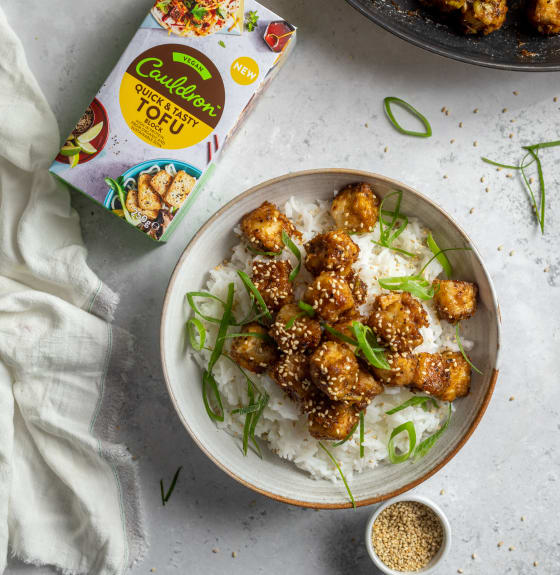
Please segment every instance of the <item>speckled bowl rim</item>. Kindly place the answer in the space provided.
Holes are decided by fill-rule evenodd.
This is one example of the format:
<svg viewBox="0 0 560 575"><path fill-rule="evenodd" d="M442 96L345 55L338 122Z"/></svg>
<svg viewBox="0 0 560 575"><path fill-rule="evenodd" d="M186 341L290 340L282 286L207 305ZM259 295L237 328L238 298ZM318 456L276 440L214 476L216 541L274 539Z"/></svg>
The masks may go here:
<svg viewBox="0 0 560 575"><path fill-rule="evenodd" d="M339 174L353 177L357 180L365 178L376 178L398 189L402 189L428 203L440 213L442 217L462 235L480 264L487 279L497 318L497 339L496 360L485 397L472 423L454 449L440 462L422 476L391 492L379 496L355 501L356 507L366 506L394 498L410 490L424 482L440 470L456 455L469 439L480 422L487 408L493 393L499 372L500 343L501 339L500 327L501 321L500 309L492 280L478 250L464 230L441 208L429 198L399 181L377 174L359 170L332 168L330 169L315 169L289 173L263 182L238 195L221 208L197 231L183 252L172 273L165 295L160 323L160 354L164 378L171 401L181 421L193 440L206 455L221 469L238 482L254 491L277 501L301 507L324 509L341 509L353 507L351 502L331 503L309 502L288 498L260 488L245 480L234 473L217 459L205 448L195 435L181 412L170 382L164 354L165 347L164 336L164 321L171 294L179 271L194 245L205 231L210 226L233 206L242 200L273 184L281 182L287 183L292 179L304 176L326 174Z"/></svg>

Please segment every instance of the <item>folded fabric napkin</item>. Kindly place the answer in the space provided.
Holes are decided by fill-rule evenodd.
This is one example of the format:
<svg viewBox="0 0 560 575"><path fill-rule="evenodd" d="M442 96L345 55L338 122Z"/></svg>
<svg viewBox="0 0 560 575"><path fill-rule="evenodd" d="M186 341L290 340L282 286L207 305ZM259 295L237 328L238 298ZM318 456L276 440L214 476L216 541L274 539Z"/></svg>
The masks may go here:
<svg viewBox="0 0 560 575"><path fill-rule="evenodd" d="M122 404L126 358L130 357L130 337L110 324L118 297L88 268L77 215L71 207L68 191L55 182L46 169L60 146L56 121L27 65L21 44L0 9L0 574L5 570L8 551L28 563L53 565L67 574L122 574L146 547L135 468L125 447L112 443L118 405Z"/></svg>

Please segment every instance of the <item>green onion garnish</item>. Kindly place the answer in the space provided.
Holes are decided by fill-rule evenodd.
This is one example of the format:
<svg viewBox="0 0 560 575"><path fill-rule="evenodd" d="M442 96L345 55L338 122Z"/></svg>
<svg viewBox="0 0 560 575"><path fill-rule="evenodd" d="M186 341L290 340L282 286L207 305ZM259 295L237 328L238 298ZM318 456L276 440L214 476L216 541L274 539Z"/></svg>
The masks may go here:
<svg viewBox="0 0 560 575"><path fill-rule="evenodd" d="M227 330L231 322L234 291L235 287L233 283L228 284L228 290L226 302L224 306L224 313L221 319L213 351L211 355L207 370L211 373L215 364L221 355L224 343L225 335L227 334Z"/></svg>
<svg viewBox="0 0 560 575"><path fill-rule="evenodd" d="M213 421L217 421L224 422L224 411L220 393L214 376L204 369L202 381L202 386L203 402L208 415ZM213 395L218 408L216 411L211 407L209 398L208 397L208 387Z"/></svg>
<svg viewBox="0 0 560 575"><path fill-rule="evenodd" d="M460 338L459 333L459 328L460 322L457 322L455 329L455 338L460 351L464 358L473 370L479 374L483 376L483 372L478 369L470 360L465 351Z"/></svg>
<svg viewBox="0 0 560 575"><path fill-rule="evenodd" d="M415 396L404 402L398 406L390 410L385 412L387 415L391 415L407 408L411 406L421 405L425 407L427 402L432 402L437 409L438 405L437 403L432 397L426 396Z"/></svg>
<svg viewBox="0 0 560 575"><path fill-rule="evenodd" d="M397 276L378 279L379 285L385 289L392 291L404 291L408 292L422 300L428 300L432 299L436 292L436 288L421 275L432 262L446 252L451 251L455 251L462 250L469 251L473 248L466 248L449 248L441 250L434 254L432 258L424 265L418 274L409 276Z"/></svg>
<svg viewBox="0 0 560 575"><path fill-rule="evenodd" d="M413 453L416 443L416 433L414 425L412 421L408 421L393 429L388 444L388 452L391 463L396 464L406 461ZM409 450L397 456L394 444L394 438L405 430L408 434Z"/></svg>
<svg viewBox="0 0 560 575"><path fill-rule="evenodd" d="M438 261L442 266L447 278L451 278L453 272L452 267L446 255L442 253L440 249L435 241L431 232L429 232L427 239L427 244L429 248L436 257Z"/></svg>
<svg viewBox="0 0 560 575"><path fill-rule="evenodd" d="M296 257L298 261L297 267L293 269L289 276L290 282L293 282L299 273L301 266L301 252L292 240L285 230L282 230L282 240L284 244L292 253Z"/></svg>
<svg viewBox="0 0 560 575"><path fill-rule="evenodd" d="M359 421L353 425L351 429L347 435L344 439L332 444L332 447L338 447L344 444L345 443L352 437L356 430L359 424Z"/></svg>
<svg viewBox="0 0 560 575"><path fill-rule="evenodd" d="M260 458L262 458L262 453L259 445L255 437L255 432L257 424L269 400L269 396L265 393L259 400L260 404L259 410L253 413L251 422L250 426L249 435L254 446Z"/></svg>
<svg viewBox="0 0 560 575"><path fill-rule="evenodd" d="M408 224L408 217L400 213L400 207L402 200L402 191L398 190L390 193L384 197L380 205L379 211L380 215L379 219L380 235L379 241L371 240L375 245L387 248L411 257L415 257L415 255L402 249L393 247L392 244L402 233ZM395 195L397 196L397 201L393 211L385 210L384 205L387 199ZM391 221L385 221L383 216L391 216Z"/></svg>
<svg viewBox="0 0 560 575"><path fill-rule="evenodd" d="M425 456L443 434L447 428L449 424L451 418L452 412L452 408L451 403L448 404L449 408L448 415L442 427L433 434L421 442L416 448L414 454L414 458L417 459Z"/></svg>
<svg viewBox="0 0 560 575"><path fill-rule="evenodd" d="M206 330L203 324L198 318L194 317L189 319L186 324L187 333L191 345L196 351L200 351L203 349L206 338Z"/></svg>
<svg viewBox="0 0 560 575"><path fill-rule="evenodd" d="M420 276L397 276L393 277L390 277L378 279L379 285L383 288L392 291L404 291L408 292L422 300L429 300L433 298L435 294L435 289L433 285L422 277Z"/></svg>
<svg viewBox="0 0 560 575"><path fill-rule="evenodd" d="M243 432L243 452L246 457L247 454L249 439L249 435L253 413L251 412L246 414ZM249 406L254 402L254 392L252 386L250 382L248 382L248 392Z"/></svg>
<svg viewBox="0 0 560 575"><path fill-rule="evenodd" d="M310 305L303 301L299 301L298 304L299 307L302 311L291 318L288 321L285 325L285 329L291 329L294 325L297 319L306 315L311 318L315 316L316 310Z"/></svg>
<svg viewBox="0 0 560 575"><path fill-rule="evenodd" d="M223 337L223 339L229 339L243 337L252 337L263 340L267 342L271 342L274 340L267 333L249 332L239 332L241 333L228 334Z"/></svg>
<svg viewBox="0 0 560 575"><path fill-rule="evenodd" d="M337 461L332 454L320 440L318 443L320 447L324 450L333 463L337 469L339 473L344 484L350 499L352 503L353 508L356 509L355 501L349 486L340 466Z"/></svg>
<svg viewBox="0 0 560 575"><path fill-rule="evenodd" d="M384 348L380 347L375 335L369 326L365 326L361 323L357 321L352 321L352 328L360 350L368 362L375 367L388 370L390 369L390 367L385 356Z"/></svg>
<svg viewBox="0 0 560 575"><path fill-rule="evenodd" d="M546 193L542 163L538 155L538 150L560 146L560 140L555 141L543 142L527 146L523 146L523 150L528 152L523 158L518 166L502 164L495 162L484 157L482 159L484 162L507 169L520 170L525 184L528 190L541 232L544 234L545 208L546 204ZM525 171L532 163L536 163L539 182L540 196L540 208L537 203L535 195ZM525 163L525 161L528 156L532 157L529 162Z"/></svg>
<svg viewBox="0 0 560 575"><path fill-rule="evenodd" d="M416 137L426 138L432 136L432 129L430 124L424 115L423 115L410 104L402 99L395 97L386 97L383 102L386 114L396 130L403 134ZM424 126L425 130L424 132L413 131L404 129L397 121L393 114L391 107L391 103L394 103L410 112L414 116L420 120Z"/></svg>
<svg viewBox="0 0 560 575"><path fill-rule="evenodd" d="M331 326L323 322L324 329L331 334L342 341L351 345L357 346L359 344L356 340L349 337L345 335Z"/></svg>
<svg viewBox="0 0 560 575"><path fill-rule="evenodd" d="M262 251L258 250L253 247L249 245L247 247L249 251L255 255L258 255L270 257L276 257L282 254L282 250L278 251L279 252Z"/></svg>
<svg viewBox="0 0 560 575"><path fill-rule="evenodd" d="M166 494L164 495L163 479L160 480L160 487L161 493L162 505L165 506L172 494L176 485L179 474L182 469L181 465L177 470L174 475L170 486Z"/></svg>
<svg viewBox="0 0 560 575"><path fill-rule="evenodd" d="M188 302L195 314L201 317L205 320L212 323L220 323L222 318L217 318L205 315L200 310L197 306L194 298L202 298L213 299L220 302L224 306L226 305L224 301L216 296L207 292L187 292L186 297Z"/></svg>
<svg viewBox="0 0 560 575"><path fill-rule="evenodd" d="M522 161L520 165L510 165L496 162L485 157L481 157L481 158L484 162L501 168L515 170L520 170L525 168L532 164L535 160L531 160L531 162L524 164Z"/></svg>
<svg viewBox="0 0 560 575"><path fill-rule="evenodd" d="M254 284L245 272L238 270L237 272L245 287L249 295L254 298L254 299L266 318L271 322L273 318L265 302L260 293Z"/></svg>
<svg viewBox="0 0 560 575"><path fill-rule="evenodd" d="M360 435L360 441L359 446L360 454L360 458L363 458L365 454L365 450L363 442L364 442L365 431L364 416L364 411L361 411L359 415Z"/></svg>

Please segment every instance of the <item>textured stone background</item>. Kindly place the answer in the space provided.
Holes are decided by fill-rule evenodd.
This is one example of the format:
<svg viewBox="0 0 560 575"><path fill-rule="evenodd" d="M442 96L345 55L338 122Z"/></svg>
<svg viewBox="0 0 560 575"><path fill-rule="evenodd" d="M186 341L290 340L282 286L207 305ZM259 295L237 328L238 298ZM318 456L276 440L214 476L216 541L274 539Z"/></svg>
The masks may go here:
<svg viewBox="0 0 560 575"><path fill-rule="evenodd" d="M479 161L482 154L505 161L517 161L521 144L558 138L560 75L507 73L472 67L435 56L404 43L371 24L341 0L266 0L265 4L298 26L300 35L294 55L231 144L205 194L168 245L156 249L84 198L72 198L81 218L92 267L123 297L116 321L139 335L139 352L130 382L133 397L122 425L123 438L139 461L152 545L145 562L133 570L134 575L145 573L236 573L367 574L375 572L363 546L363 528L372 509L333 512L304 510L272 502L237 484L206 459L184 431L167 396L159 364L159 319L165 287L176 260L195 231L217 208L249 186L286 172L317 167L347 167L374 171L403 181L439 202L473 237L493 275L501 304L503 323L501 373L493 400L479 428L460 454L443 470L416 490L441 504L451 520L454 538L451 554L439 573L496 574L560 573L560 448L559 322L560 244L560 149L543 154L549 194L545 237L538 233L525 192L516 176L510 179ZM30 63L58 118L62 134L67 134L118 58L149 7L150 0L32 1L0 0L25 46ZM431 121L435 136L425 141L398 135L383 117L382 98L392 94L413 102ZM186 466L169 506L161 507L158 483L161 477L169 479L180 464ZM14 563L9 575L47 573Z"/></svg>

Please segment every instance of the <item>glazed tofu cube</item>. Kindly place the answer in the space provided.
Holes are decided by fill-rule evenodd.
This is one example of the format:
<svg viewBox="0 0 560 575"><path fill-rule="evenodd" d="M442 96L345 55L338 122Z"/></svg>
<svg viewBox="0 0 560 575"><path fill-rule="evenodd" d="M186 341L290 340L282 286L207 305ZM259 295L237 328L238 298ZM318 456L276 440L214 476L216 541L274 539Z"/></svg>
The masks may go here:
<svg viewBox="0 0 560 575"><path fill-rule="evenodd" d="M368 183L357 183L345 187L338 193L332 202L331 209L331 214L338 228L347 232L358 233L364 233L373 231L378 218L379 206L379 200Z"/></svg>
<svg viewBox="0 0 560 575"><path fill-rule="evenodd" d="M312 382L325 394L334 401L341 401L346 400L351 401L355 398L359 372L359 365L355 356L345 345L332 341L325 341L312 354L310 360L310 372Z"/></svg>
<svg viewBox="0 0 560 575"><path fill-rule="evenodd" d="M315 277L324 271L332 271L338 273L338 275L345 276L352 272L352 264L357 260L359 253L359 247L355 244L347 233L343 231L337 230L318 235L305 244L306 255L305 262L305 266Z"/></svg>
<svg viewBox="0 0 560 575"><path fill-rule="evenodd" d="M342 335L355 341L356 339L353 329L353 322L356 321L360 323L364 323L365 319L354 309L347 312L337 323L328 324L331 328ZM355 352L356 346L348 342L344 342L341 338L325 329L324 336L325 340L333 341L347 346L351 351Z"/></svg>
<svg viewBox="0 0 560 575"><path fill-rule="evenodd" d="M444 351L446 352L436 354L422 353L418 355L418 367L414 381L414 385L426 393L444 401L452 401L459 397L465 396L469 393L471 373L470 366L459 352Z"/></svg>
<svg viewBox="0 0 560 575"><path fill-rule="evenodd" d="M466 0L460 10L462 26L465 34L481 34L486 35L501 28L505 20L508 9L507 0Z"/></svg>
<svg viewBox="0 0 560 575"><path fill-rule="evenodd" d="M359 370L357 382L352 394L348 395L345 401L353 404L360 410L366 408L375 396L381 394L384 390L383 384L376 380L371 373L361 368Z"/></svg>
<svg viewBox="0 0 560 575"><path fill-rule="evenodd" d="M276 347L273 342L258 337L248 336L244 337L237 337L232 339L230 354L236 363L246 369L256 373L263 373L277 361L277 352ZM256 322L245 325L243 328L243 333L254 333L263 335L267 335L267 330Z"/></svg>
<svg viewBox="0 0 560 575"><path fill-rule="evenodd" d="M528 19L540 34L556 34L560 33L560 0L529 0L527 9Z"/></svg>
<svg viewBox="0 0 560 575"><path fill-rule="evenodd" d="M165 196L165 202L169 205L178 208L182 205L196 184L196 179L181 169L174 178Z"/></svg>
<svg viewBox="0 0 560 575"><path fill-rule="evenodd" d="M293 285L289 278L292 268L291 264L285 260L280 260L260 261L254 260L252 266L252 280L255 286L263 298L267 306L273 313L286 304L292 302L294 298L293 291Z"/></svg>
<svg viewBox="0 0 560 575"><path fill-rule="evenodd" d="M313 350L319 345L321 338L321 327L318 321L305 315L301 315L302 311L298 305L290 303L283 306L278 312L275 321L271 327L269 332L282 352L287 353L308 349Z"/></svg>
<svg viewBox="0 0 560 575"><path fill-rule="evenodd" d="M311 436L317 439L324 440L340 440L345 439L352 429L359 422L359 412L354 406L341 402L335 402L330 400L324 396L318 396L309 411L308 418L308 428Z"/></svg>
<svg viewBox="0 0 560 575"><path fill-rule="evenodd" d="M453 280L441 280L435 279L433 284L436 291L433 300L439 317L451 323L455 323L462 320L470 318L475 313L477 305L477 293L478 289L476 284L470 282Z"/></svg>
<svg viewBox="0 0 560 575"><path fill-rule="evenodd" d="M391 386L403 386L412 385L418 368L418 359L416 355L407 352L403 353L387 353L386 357L391 369L389 370L382 369L371 366L370 368L379 380L386 385Z"/></svg>
<svg viewBox="0 0 560 575"><path fill-rule="evenodd" d="M334 272L322 272L307 288L304 295L304 301L313 307L319 315L326 321L330 323L336 322L340 315L353 308L355 304L351 289L344 279L340 278Z"/></svg>
<svg viewBox="0 0 560 575"><path fill-rule="evenodd" d="M360 305L366 302L367 296L367 287L366 283L362 280L357 272L353 271L344 278L350 287L356 305Z"/></svg>
<svg viewBox="0 0 560 575"><path fill-rule="evenodd" d="M300 351L288 354L282 354L271 370L269 375L291 399L298 402L303 403L310 398L316 388L311 381L309 367L309 357Z"/></svg>
<svg viewBox="0 0 560 575"><path fill-rule="evenodd" d="M241 221L241 228L250 246L259 251L270 252L278 252L282 250L284 246L282 235L283 229L291 238L301 239L301 234L287 217L279 211L275 205L266 200L261 206L246 214Z"/></svg>
<svg viewBox="0 0 560 575"><path fill-rule="evenodd" d="M409 351L423 343L423 338L419 328L429 326L427 314L421 303L408 292L378 295L374 303L373 309L368 319L368 324L377 335L392 351L401 352Z"/></svg>

